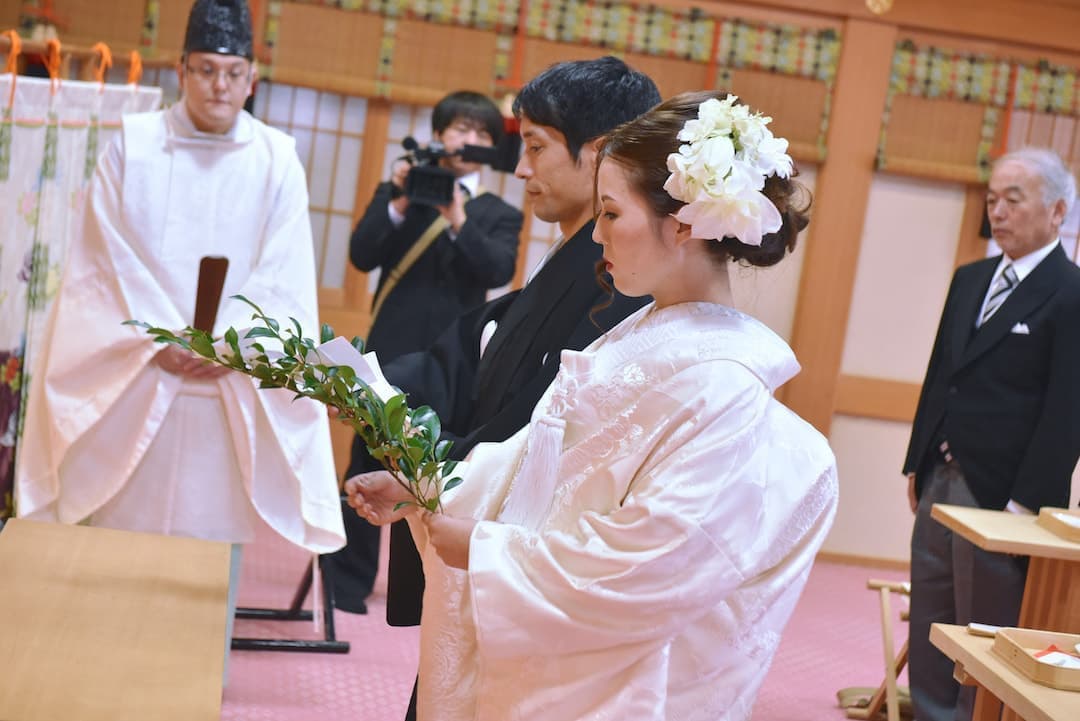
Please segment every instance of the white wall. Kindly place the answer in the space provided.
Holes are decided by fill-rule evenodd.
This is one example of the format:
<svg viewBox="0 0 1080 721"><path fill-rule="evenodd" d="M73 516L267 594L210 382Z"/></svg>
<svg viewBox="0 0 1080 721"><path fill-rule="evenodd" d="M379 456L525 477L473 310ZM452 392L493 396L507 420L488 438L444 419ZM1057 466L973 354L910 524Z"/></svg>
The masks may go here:
<svg viewBox="0 0 1080 721"><path fill-rule="evenodd" d="M878 174L871 187L842 361L842 373L921 384L951 277L965 199L964 186ZM911 424L838 415L833 420L830 441L838 460L841 492L837 518L824 549L851 555L907 560L913 518L906 497L906 479L900 474Z"/></svg>
<svg viewBox="0 0 1080 721"><path fill-rule="evenodd" d="M846 374L921 383L952 274L965 199L964 186L878 174L871 186L842 361L842 372Z"/></svg>
<svg viewBox="0 0 1080 721"><path fill-rule="evenodd" d="M840 500L836 519L822 550L847 555L908 561L913 517L906 496L907 483L900 471L910 432L910 424L838 415L833 420L829 441L837 457L840 486Z"/></svg>

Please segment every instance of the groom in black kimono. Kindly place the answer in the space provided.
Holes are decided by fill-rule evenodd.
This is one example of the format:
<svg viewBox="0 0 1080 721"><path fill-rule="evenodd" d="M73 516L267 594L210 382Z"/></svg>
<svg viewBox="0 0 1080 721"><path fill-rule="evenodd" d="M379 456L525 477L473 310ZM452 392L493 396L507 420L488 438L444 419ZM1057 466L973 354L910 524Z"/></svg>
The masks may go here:
<svg viewBox="0 0 1080 721"><path fill-rule="evenodd" d="M611 295L597 283L595 267L602 257L601 247L593 242L595 140L616 126L645 112L662 99L652 80L609 55L595 60L566 62L553 65L523 87L513 106L521 125L523 153L514 173L525 181L525 192L538 219L559 225L561 238L521 290L509 293L460 317L425 351L401 356L383 368L388 380L409 394L410 406L431 405L443 421L444 437L455 441L450 457L461 460L476 443L504 441L527 424L533 408L557 373L562 349L580 350L651 299ZM407 525L401 521L391 527L387 622L396 626L419 624L423 589L422 566ZM368 458L366 463L354 463L347 476L381 468ZM407 718L415 719L415 689Z"/></svg>

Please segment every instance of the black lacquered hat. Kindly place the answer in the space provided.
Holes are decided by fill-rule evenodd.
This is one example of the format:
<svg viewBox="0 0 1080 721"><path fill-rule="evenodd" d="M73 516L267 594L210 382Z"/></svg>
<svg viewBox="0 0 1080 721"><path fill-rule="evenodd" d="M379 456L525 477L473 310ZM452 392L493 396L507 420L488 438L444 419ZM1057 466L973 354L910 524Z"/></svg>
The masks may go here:
<svg viewBox="0 0 1080 721"><path fill-rule="evenodd" d="M251 16L246 0L196 0L190 11L184 43L184 53L201 52L240 56L253 60L253 42Z"/></svg>

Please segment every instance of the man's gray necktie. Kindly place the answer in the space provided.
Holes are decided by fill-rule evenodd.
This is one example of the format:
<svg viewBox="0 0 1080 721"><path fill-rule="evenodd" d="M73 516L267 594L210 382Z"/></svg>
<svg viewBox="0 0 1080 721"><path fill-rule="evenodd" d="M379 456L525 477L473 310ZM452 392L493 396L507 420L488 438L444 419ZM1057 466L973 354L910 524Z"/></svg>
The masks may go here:
<svg viewBox="0 0 1080 721"><path fill-rule="evenodd" d="M979 327L983 324L996 312L1019 282L1014 267L1010 264L1004 268L1002 273L995 282L987 301L979 322Z"/></svg>

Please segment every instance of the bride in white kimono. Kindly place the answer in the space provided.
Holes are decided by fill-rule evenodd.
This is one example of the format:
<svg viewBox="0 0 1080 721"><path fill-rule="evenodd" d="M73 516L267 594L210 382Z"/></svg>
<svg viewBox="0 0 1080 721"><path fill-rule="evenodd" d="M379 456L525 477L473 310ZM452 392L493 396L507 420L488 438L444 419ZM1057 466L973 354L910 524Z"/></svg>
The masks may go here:
<svg viewBox="0 0 1080 721"><path fill-rule="evenodd" d="M822 435L773 398L773 391L800 370L787 344L759 322L732 308L726 262L773 265L791 249L807 220L808 195L795 180L785 141L773 138L762 119L721 93L680 94L608 135L601 149L597 178L598 217L594 237L604 248L604 264L619 291L630 296L653 295L654 301L581 352L564 351L560 373L534 410L529 426L504 443L477 446L461 468L465 482L444 496L444 514L417 514L411 506L394 510L405 494L384 472L355 477L346 484L353 508L376 524L407 516L424 560L426 584L422 627L418 719L430 721L573 721L579 719L703 721L749 718L755 697L835 512L837 485L834 457Z"/></svg>

